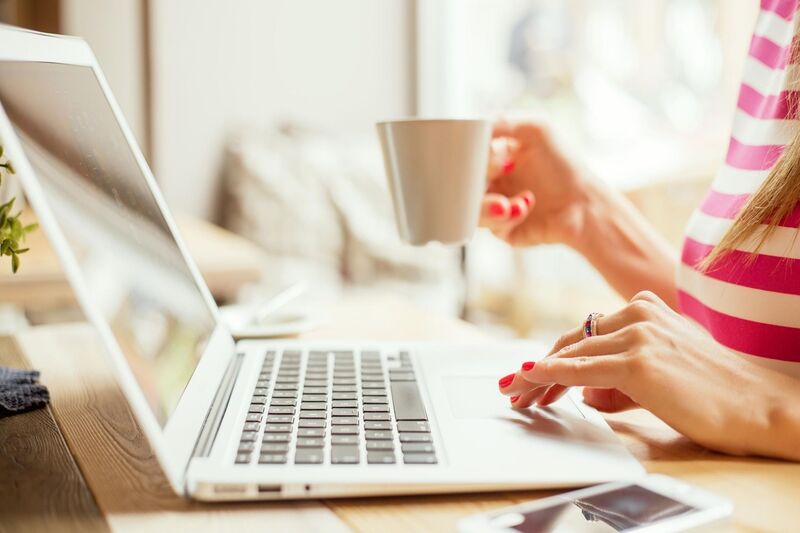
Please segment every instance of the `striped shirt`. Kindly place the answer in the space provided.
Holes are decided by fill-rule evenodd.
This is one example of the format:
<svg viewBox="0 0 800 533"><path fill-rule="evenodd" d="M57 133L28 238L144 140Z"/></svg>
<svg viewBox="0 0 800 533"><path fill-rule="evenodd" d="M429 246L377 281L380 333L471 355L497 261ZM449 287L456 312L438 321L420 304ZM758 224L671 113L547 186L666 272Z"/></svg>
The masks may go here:
<svg viewBox="0 0 800 533"><path fill-rule="evenodd" d="M755 248L757 235L720 260L705 274L695 267L720 240L752 193L762 184L798 125L786 97L799 90L798 75L800 67L794 48L799 0L761 0L761 9L746 61L727 157L710 190L689 222L678 275L678 293L681 312L704 328L721 344L760 363L800 377L800 237L796 239L800 220L800 206L783 220L752 262L745 260Z"/></svg>

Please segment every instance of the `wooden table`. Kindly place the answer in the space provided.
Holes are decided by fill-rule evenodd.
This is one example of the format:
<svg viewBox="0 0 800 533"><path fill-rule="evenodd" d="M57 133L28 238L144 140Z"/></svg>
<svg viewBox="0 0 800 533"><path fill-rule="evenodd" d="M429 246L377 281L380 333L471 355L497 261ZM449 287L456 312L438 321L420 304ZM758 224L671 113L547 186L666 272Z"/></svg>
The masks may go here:
<svg viewBox="0 0 800 533"><path fill-rule="evenodd" d="M44 464L8 456L20 448L20 441L9 436L15 430L39 451L59 445L59 433L31 438L31 426L38 422L53 433L54 424L47 421L47 410L0 420L0 472L7 473L0 480L0 526L10 524L9 530L27 531L52 528L53 524L82 531L111 529L161 531L232 529L245 526L272 530L269 515L304 504L280 503L204 504L180 498L172 493L111 375L92 331L87 325L37 327L18 334L15 339L31 364L39 369L52 394L52 411L68 448L55 449ZM632 412L608 417L612 426L648 471L667 474L727 496L737 507L729 531L797 531L800 514L800 465L763 459L729 457L710 452L692 444L646 412ZM460 516L550 494L540 491L467 495L328 500L323 503L354 531L452 531ZM397 299L343 303L333 320L308 338L431 339L486 340L485 335L466 323L429 314ZM32 476L24 481L14 480L15 475L38 466L58 474ZM306 530L316 530L314 523L305 522Z"/></svg>

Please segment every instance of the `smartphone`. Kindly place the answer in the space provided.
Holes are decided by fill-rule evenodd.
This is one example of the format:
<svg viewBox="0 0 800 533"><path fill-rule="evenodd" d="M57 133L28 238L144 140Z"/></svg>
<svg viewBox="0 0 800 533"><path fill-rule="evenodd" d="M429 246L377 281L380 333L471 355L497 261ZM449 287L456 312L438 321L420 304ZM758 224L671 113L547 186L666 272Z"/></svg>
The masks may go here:
<svg viewBox="0 0 800 533"><path fill-rule="evenodd" d="M661 475L650 475L634 481L609 483L542 499L488 513L469 516L459 521L459 531L463 533L489 533L494 532L521 533L568 532L572 533L591 532L613 532L617 531L657 533L694 530L722 523L732 514L733 506L730 501L675 479Z"/></svg>

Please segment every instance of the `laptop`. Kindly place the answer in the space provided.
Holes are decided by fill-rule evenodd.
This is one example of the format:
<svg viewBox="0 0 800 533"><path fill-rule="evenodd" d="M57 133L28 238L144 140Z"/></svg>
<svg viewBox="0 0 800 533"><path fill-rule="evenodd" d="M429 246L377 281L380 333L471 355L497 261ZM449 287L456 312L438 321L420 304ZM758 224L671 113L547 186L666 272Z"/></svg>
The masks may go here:
<svg viewBox="0 0 800 533"><path fill-rule="evenodd" d="M644 472L597 413L569 394L551 408L515 412L497 391L497 378L543 350L538 345L519 342L461 343L271 340L234 341L221 322L218 309L180 237L165 202L88 45L82 39L29 32L0 26L0 137L43 228L56 251L85 314L100 334L122 390L175 492L201 500L291 499L568 487L632 478Z"/></svg>

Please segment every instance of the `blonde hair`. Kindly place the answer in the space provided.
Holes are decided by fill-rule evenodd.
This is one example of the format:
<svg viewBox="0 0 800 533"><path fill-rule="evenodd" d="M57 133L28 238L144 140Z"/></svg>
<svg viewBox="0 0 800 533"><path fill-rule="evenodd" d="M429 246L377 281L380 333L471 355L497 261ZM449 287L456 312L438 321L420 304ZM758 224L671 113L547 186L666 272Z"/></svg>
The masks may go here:
<svg viewBox="0 0 800 533"><path fill-rule="evenodd" d="M710 269L716 261L724 257L750 239L758 235L748 260L752 261L781 222L794 211L800 199L800 128L786 147L765 180L754 194L747 201L731 226L711 252L699 265L700 269L706 271ZM767 224L765 228L761 229L763 224Z"/></svg>

